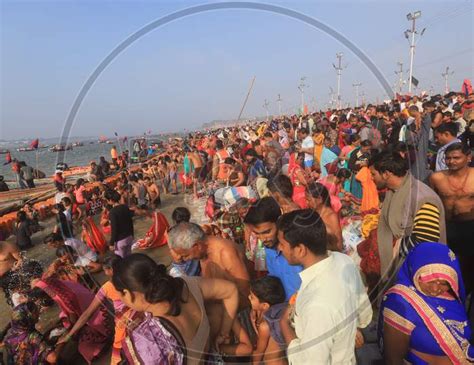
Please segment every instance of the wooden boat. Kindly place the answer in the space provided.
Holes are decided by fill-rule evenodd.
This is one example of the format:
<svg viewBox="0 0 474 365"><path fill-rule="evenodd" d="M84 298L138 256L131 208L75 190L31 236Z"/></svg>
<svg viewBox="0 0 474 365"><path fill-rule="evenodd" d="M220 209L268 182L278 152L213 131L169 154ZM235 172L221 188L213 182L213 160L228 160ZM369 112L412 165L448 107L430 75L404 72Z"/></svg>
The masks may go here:
<svg viewBox="0 0 474 365"><path fill-rule="evenodd" d="M65 146L61 145L56 145L54 146L49 148L49 151L54 152L66 151L67 150L71 150L74 148L70 145Z"/></svg>
<svg viewBox="0 0 474 365"><path fill-rule="evenodd" d="M23 147L15 149L19 152L23 152L34 151L35 149L31 147Z"/></svg>

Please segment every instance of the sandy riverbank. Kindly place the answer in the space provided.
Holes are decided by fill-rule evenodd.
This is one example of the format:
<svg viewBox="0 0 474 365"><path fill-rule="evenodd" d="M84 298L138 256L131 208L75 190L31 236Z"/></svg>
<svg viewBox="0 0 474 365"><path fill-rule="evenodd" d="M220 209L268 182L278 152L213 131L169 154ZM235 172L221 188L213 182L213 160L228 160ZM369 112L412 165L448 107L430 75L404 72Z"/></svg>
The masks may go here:
<svg viewBox="0 0 474 365"><path fill-rule="evenodd" d="M178 206L185 206L191 211L192 217L192 221L201 224L206 222L204 215L205 198L198 199L194 199L189 195L184 196L182 195L164 195L162 198L162 206L160 210L168 219L171 225L171 212ZM55 259L55 250L47 247L42 243L43 239L51 230L54 223L53 218L41 223L47 228L44 231L36 233L32 238L34 247L27 251L27 257L37 259L46 267ZM169 265L171 261L169 256L169 252L167 246L145 251L139 250L138 252L146 253L158 262ZM41 331L49 329L52 323L55 323L59 312L57 307L53 307L41 315L39 326ZM134 219L135 238L142 238L149 228L152 222L151 218L145 217L138 217ZM3 329L9 322L11 315L11 309L6 303L3 293L0 296L0 327ZM64 349L68 354L68 365L81 365L86 363L75 351L74 345ZM96 364L109 364L109 354L105 354L93 363ZM101 273L94 275L94 279L101 284L106 280L105 276ZM14 241L16 237L12 236L7 241Z"/></svg>

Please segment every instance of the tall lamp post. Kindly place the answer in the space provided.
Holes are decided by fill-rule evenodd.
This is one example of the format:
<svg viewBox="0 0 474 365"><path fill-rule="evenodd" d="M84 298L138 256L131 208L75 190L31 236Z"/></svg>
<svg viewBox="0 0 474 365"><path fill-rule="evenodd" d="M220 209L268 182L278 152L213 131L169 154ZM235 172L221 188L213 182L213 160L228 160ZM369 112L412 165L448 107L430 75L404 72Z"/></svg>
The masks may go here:
<svg viewBox="0 0 474 365"><path fill-rule="evenodd" d="M410 49L410 63L409 72L408 89L409 94L412 92L413 72L414 56L416 43L415 42L415 37L417 33L416 28L416 19L421 18L421 11L415 11L415 12L407 14L407 20L412 22L412 26L410 30L406 30L404 33L406 38L410 39L409 35L411 32ZM419 36L423 35L426 28L424 28Z"/></svg>

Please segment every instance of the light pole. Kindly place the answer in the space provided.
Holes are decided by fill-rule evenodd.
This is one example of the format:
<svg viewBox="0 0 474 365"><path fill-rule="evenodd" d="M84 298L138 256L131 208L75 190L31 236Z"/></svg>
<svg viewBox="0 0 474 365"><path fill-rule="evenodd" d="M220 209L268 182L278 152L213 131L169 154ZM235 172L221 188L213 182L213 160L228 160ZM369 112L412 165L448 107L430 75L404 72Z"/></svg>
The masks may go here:
<svg viewBox="0 0 474 365"><path fill-rule="evenodd" d="M355 87L356 99L355 107L357 108L359 103L359 87L363 84L359 82L359 83L354 84L351 86Z"/></svg>
<svg viewBox="0 0 474 365"><path fill-rule="evenodd" d="M399 70L394 72L399 76L398 87L398 91L401 95L402 91L403 85L403 63L399 61L397 64L399 66Z"/></svg>
<svg viewBox="0 0 474 365"><path fill-rule="evenodd" d="M336 56L338 60L338 66L336 66L333 62L333 66L334 68L337 72L337 109L340 109L341 107L341 101L340 88L341 80L342 68L341 63L343 55L343 54L344 53L340 52L336 54Z"/></svg>
<svg viewBox="0 0 474 365"><path fill-rule="evenodd" d="M265 108L266 112L267 122L269 119L269 108L268 110L269 103L267 99L265 99L263 106Z"/></svg>
<svg viewBox="0 0 474 365"><path fill-rule="evenodd" d="M304 76L300 78L300 83L298 87L301 93L301 113L303 116L304 108L304 88L308 87L309 86L305 84L306 76L305 78Z"/></svg>
<svg viewBox="0 0 474 365"><path fill-rule="evenodd" d="M445 82L445 94L449 93L449 89L448 78L451 74L452 76L454 72L449 72L449 66L447 66L445 71L446 72L442 73L443 78L444 76Z"/></svg>
<svg viewBox="0 0 474 365"><path fill-rule="evenodd" d="M278 106L279 116L281 116L282 115L281 110L281 102L282 100L280 94L278 94L278 100L277 98Z"/></svg>
<svg viewBox="0 0 474 365"><path fill-rule="evenodd" d="M412 91L413 72L413 68L415 48L416 44L415 43L415 36L417 33L415 24L417 19L421 17L421 11L415 11L415 12L407 14L407 20L412 22L411 30L406 30L404 33L406 38L408 39L410 38L408 34L411 33L410 50L410 64L409 73L408 88L408 92L411 93ZM423 35L426 28L424 28L419 36Z"/></svg>

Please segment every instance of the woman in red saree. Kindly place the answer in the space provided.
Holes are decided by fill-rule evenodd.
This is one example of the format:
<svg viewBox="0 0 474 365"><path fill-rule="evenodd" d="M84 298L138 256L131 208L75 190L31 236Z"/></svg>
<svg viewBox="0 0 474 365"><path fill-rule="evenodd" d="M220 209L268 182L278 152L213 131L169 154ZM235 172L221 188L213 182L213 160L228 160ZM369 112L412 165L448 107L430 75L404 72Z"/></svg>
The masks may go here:
<svg viewBox="0 0 474 365"><path fill-rule="evenodd" d="M302 210L308 207L307 203L306 194L306 186L307 184L303 169L298 162L296 151L290 155L288 170L288 176L290 177L293 187L293 192L292 199Z"/></svg>
<svg viewBox="0 0 474 365"><path fill-rule="evenodd" d="M38 280L34 286L44 291L50 297L54 300L61 310L60 317L65 328L71 328L75 322L88 307L94 298L94 294L89 290L80 284L51 278ZM110 344L113 337L114 320L113 317L105 307L101 307L89 320L78 335L78 351L89 364L103 351L106 344Z"/></svg>
<svg viewBox="0 0 474 365"><path fill-rule="evenodd" d="M167 244L167 232L170 226L165 216L160 212L155 211L152 216L153 218L153 222L145 237L137 241L134 246L139 249L148 249L153 248L160 247Z"/></svg>
<svg viewBox="0 0 474 365"><path fill-rule="evenodd" d="M84 219L82 223L82 240L95 252L100 254L104 254L108 249L106 240L102 231L98 228L93 219L93 217L89 216Z"/></svg>

